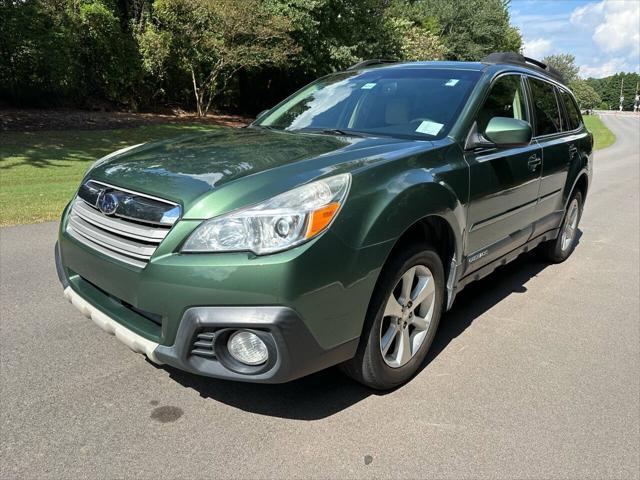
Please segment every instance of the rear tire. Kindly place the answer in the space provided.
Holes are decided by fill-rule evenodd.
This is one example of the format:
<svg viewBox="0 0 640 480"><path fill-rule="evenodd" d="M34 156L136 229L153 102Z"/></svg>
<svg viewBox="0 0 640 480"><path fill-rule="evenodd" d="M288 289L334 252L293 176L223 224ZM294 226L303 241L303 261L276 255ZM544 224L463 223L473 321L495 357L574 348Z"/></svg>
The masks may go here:
<svg viewBox="0 0 640 480"><path fill-rule="evenodd" d="M390 389L406 382L414 376L421 366L433 341L442 314L444 299L444 271L441 259L432 246L414 245L390 259L384 268L370 303L360 343L355 357L342 365L343 371L352 378L369 387L381 390Z"/></svg>
<svg viewBox="0 0 640 480"><path fill-rule="evenodd" d="M573 252L577 243L579 222L583 211L583 199L581 191L576 191L570 199L567 205L562 223L559 230L558 237L554 240L543 243L540 247L540 251L545 258L554 263L560 263L565 261Z"/></svg>

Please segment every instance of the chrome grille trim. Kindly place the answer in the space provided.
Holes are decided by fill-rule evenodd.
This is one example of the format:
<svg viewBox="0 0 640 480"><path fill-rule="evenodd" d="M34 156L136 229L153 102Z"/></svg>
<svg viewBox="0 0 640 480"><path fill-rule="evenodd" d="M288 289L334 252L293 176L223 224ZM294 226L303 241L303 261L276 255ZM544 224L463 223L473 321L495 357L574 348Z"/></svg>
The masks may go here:
<svg viewBox="0 0 640 480"><path fill-rule="evenodd" d="M169 229L143 225L103 215L100 211L90 206L83 200L79 199L74 203L72 211L84 220L101 228L123 236L151 243L161 243Z"/></svg>
<svg viewBox="0 0 640 480"><path fill-rule="evenodd" d="M127 220L152 226L170 227L181 217L181 206L173 202L94 180L89 180L81 185L77 194L77 198L84 200L89 206L105 213L103 207L100 203L107 198L106 203L108 209L113 208L113 211L105 212L110 217L121 218Z"/></svg>
<svg viewBox="0 0 640 480"><path fill-rule="evenodd" d="M83 244L105 255L113 258L120 261L134 266L140 268L144 268L147 262L142 261L138 260L122 255L118 254L118 253L100 246L83 236L77 233L72 227L68 227L67 231L74 239Z"/></svg>
<svg viewBox="0 0 640 480"><path fill-rule="evenodd" d="M140 268L144 268L159 245L169 232L171 226L152 226L105 215L100 211L78 197L73 203L70 211L66 230L69 235L82 244L98 252L121 262Z"/></svg>
<svg viewBox="0 0 640 480"><path fill-rule="evenodd" d="M98 244L104 247L125 253L126 255L145 260L149 259L156 249L156 245L150 246L146 246L137 242L118 237L107 232L104 232L91 224L84 221L76 215L72 214L69 220L69 225L76 231L85 237Z"/></svg>
<svg viewBox="0 0 640 480"><path fill-rule="evenodd" d="M98 184L115 190L124 192L132 194L138 196L147 198L173 206L179 206L179 204L171 201L150 195L138 192L124 188L113 185L105 182L94 180L90 180L90 183Z"/></svg>

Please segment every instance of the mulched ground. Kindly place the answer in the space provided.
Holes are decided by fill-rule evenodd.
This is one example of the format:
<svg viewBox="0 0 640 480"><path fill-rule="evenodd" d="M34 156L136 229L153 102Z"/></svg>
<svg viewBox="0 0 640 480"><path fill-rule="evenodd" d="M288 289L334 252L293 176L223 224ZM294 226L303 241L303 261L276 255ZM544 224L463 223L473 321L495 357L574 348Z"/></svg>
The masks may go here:
<svg viewBox="0 0 640 480"><path fill-rule="evenodd" d="M104 112L98 112L64 109L49 110L31 109L0 109L0 131L13 132L56 130L95 130L131 128L147 124L160 123L198 123L241 127L251 122L250 118L240 116L212 114L204 118L199 118L193 114L181 111L176 111L164 114L148 113Z"/></svg>

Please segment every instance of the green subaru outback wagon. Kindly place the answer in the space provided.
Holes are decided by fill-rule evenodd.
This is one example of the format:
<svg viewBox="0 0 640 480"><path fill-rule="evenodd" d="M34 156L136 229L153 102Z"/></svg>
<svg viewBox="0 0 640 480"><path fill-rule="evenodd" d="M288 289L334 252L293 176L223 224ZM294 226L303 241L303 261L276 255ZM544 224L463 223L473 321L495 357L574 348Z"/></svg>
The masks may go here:
<svg viewBox="0 0 640 480"><path fill-rule="evenodd" d="M592 171L592 135L586 130L574 97L558 75L539 62L514 54L493 54L479 63L445 62L396 63L370 60L313 82L263 114L247 128L219 130L130 147L99 159L89 170L62 216L55 262L67 299L100 327L152 361L205 376L253 382L285 382L339 363L347 374L372 388L388 389L407 381L422 367L442 316L462 288L535 247L552 262L562 262L572 253Z"/></svg>

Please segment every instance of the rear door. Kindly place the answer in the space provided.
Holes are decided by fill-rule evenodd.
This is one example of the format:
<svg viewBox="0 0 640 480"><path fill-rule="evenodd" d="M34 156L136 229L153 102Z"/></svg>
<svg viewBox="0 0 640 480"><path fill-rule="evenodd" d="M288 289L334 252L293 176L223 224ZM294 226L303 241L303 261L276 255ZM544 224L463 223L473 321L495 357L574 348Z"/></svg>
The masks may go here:
<svg viewBox="0 0 640 480"><path fill-rule="evenodd" d="M526 146L513 148L489 148L466 152L465 157L470 168L470 193L468 209L467 258L467 272L473 271L525 243L531 235L535 218L535 209L538 197L541 168L541 150L535 141ZM483 133L492 117L507 117L530 121L530 114L524 81L520 74L505 74L495 79L476 119L478 132Z"/></svg>
<svg viewBox="0 0 640 480"><path fill-rule="evenodd" d="M564 187L566 183L571 161L577 150L571 139L571 134L568 120L564 115L557 87L551 83L538 78L528 77L528 81L534 117L534 138L542 148L542 175L540 185L539 201L536 211L536 226L534 236L555 227L559 220L564 207L562 199Z"/></svg>

